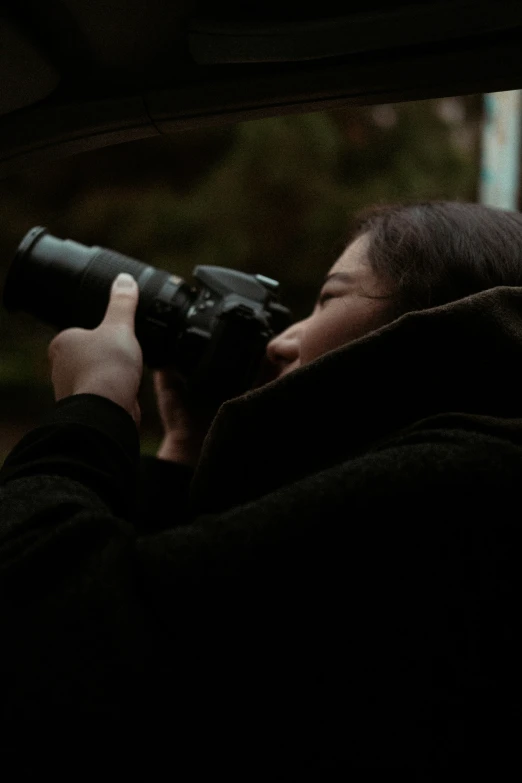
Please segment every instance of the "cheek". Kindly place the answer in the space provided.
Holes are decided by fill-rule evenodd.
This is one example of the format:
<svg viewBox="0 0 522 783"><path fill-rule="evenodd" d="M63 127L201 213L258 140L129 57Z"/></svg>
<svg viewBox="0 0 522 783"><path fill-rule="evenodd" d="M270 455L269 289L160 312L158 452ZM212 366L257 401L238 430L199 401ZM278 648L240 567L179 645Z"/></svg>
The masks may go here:
<svg viewBox="0 0 522 783"><path fill-rule="evenodd" d="M307 327L302 336L300 356L301 364L305 364L317 358L327 352L340 347L382 326L385 321L381 306L368 306L368 300L361 299L354 302L348 307L346 300L333 301L309 320Z"/></svg>

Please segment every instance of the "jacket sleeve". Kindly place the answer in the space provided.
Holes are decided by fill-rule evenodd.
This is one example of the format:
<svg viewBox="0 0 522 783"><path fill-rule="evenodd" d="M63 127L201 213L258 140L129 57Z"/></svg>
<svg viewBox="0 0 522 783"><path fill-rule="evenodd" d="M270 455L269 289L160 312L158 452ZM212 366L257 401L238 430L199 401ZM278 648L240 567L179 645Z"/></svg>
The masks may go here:
<svg viewBox="0 0 522 783"><path fill-rule="evenodd" d="M17 479L44 476L61 477L64 481L58 482L54 491L55 501L59 498L61 486L68 487L68 481L79 482L94 492L94 504L99 505L100 501L115 515L128 521L142 535L162 529L165 525L171 528L185 521L193 468L139 453L139 438L134 422L125 410L106 398L96 395L81 394L63 399L50 410L39 425L25 435L9 454L0 471L0 486Z"/></svg>
<svg viewBox="0 0 522 783"><path fill-rule="evenodd" d="M3 683L2 730L23 748L30 726L39 734L58 731L62 740L89 726L90 736L130 739L137 726L156 731L166 721L179 753L198 737L234 737L234 747L247 748L257 736L259 753L266 747L266 731L288 745L295 733L301 747L320 745L319 730L330 744L340 731L337 704L357 717L349 732L351 760L368 758L400 764L413 748L425 753L425 722L434 702L448 704L446 681L434 696L433 663L468 667L475 633L498 636L500 620L518 611L509 590L515 568L513 519L498 516L498 533L485 534L474 515L478 508L487 520L521 469L517 450L441 434L423 435L329 469L226 512L192 519L189 524L141 537L125 519L116 493L124 490L116 471L114 488L96 491L76 475L61 476L45 470L1 476L0 598L4 630L2 670L10 673ZM502 651L502 666L486 640L473 663L485 675L501 678L511 671L510 652ZM484 700L487 689L478 674L463 693L472 713ZM487 567L492 557L503 561L504 588L497 606L494 569ZM492 599L478 610L474 588Z"/></svg>

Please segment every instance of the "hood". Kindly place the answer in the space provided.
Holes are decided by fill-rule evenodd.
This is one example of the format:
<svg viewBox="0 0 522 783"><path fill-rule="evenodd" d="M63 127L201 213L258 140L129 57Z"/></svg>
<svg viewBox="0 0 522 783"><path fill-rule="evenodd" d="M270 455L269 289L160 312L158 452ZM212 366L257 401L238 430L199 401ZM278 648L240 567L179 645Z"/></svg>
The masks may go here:
<svg viewBox="0 0 522 783"><path fill-rule="evenodd" d="M215 513L255 499L282 486L362 454L406 428L433 416L464 414L469 426L489 426L522 443L522 287L497 287L436 308L412 312L260 388L222 404L208 434L191 485L190 509L194 513Z"/></svg>

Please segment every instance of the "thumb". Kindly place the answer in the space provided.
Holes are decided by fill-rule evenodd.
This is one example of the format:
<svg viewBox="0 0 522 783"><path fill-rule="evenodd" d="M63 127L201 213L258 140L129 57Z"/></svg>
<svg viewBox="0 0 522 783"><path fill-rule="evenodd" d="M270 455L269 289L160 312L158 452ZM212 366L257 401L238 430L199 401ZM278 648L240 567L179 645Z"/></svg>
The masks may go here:
<svg viewBox="0 0 522 783"><path fill-rule="evenodd" d="M110 297L106 313L102 323L106 325L127 325L134 329L135 314L139 298L139 288L133 277L127 273L120 273L114 280L111 287Z"/></svg>

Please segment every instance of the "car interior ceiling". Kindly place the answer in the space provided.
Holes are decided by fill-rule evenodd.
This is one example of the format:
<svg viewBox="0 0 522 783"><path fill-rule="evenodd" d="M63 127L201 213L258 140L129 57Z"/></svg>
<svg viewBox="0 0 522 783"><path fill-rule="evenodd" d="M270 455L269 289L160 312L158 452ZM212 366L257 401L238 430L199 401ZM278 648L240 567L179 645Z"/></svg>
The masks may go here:
<svg viewBox="0 0 522 783"><path fill-rule="evenodd" d="M38 161L173 131L291 113L321 110L348 104L375 104L518 88L522 64L522 3L518 0L429 0L418 2L373 0L337 2L324 0L317 11L287 0L257 2L178 0L114 0L99 4L88 0L4 0L0 13L0 176L6 176Z"/></svg>

